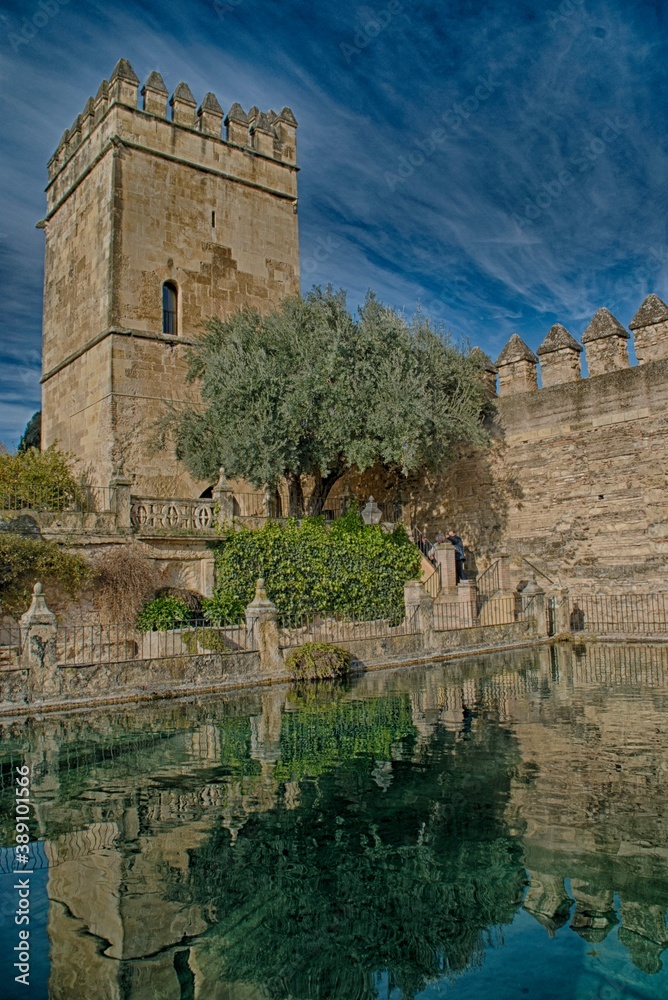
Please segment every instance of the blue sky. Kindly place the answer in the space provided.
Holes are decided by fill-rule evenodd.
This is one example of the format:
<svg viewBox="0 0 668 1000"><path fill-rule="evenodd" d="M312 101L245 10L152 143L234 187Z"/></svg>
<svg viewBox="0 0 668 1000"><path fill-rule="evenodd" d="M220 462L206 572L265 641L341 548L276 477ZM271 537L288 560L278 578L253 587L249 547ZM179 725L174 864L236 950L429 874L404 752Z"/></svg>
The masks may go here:
<svg viewBox="0 0 668 1000"><path fill-rule="evenodd" d="M47 161L62 134L122 55L129 59L142 81L157 68L171 91L183 78L199 100L212 89L226 111L234 101L267 109L291 105L299 122L300 224L303 287L330 282L347 290L353 306L373 287L384 301L412 312L420 305L455 334L483 347L494 359L515 330L535 349L556 320L579 337L596 309L604 304L626 325L649 290L668 298L667 6L660 0L565 0L559 2L400 0L301 0L214 0L96 3L74 0L10 0L0 7L0 198L0 279L5 302L0 344L0 441L14 446L39 402L40 338L43 234L33 226L43 215Z"/></svg>

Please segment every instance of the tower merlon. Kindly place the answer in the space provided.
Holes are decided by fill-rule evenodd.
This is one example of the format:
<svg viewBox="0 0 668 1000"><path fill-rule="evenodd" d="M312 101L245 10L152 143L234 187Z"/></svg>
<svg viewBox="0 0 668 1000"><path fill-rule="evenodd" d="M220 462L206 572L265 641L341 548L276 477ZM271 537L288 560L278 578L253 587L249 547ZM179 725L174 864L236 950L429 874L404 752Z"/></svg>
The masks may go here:
<svg viewBox="0 0 668 1000"><path fill-rule="evenodd" d="M590 377L631 367L626 343L630 335L616 318L605 308L601 308L596 313L582 336L582 342L585 347L586 358Z"/></svg>
<svg viewBox="0 0 668 1000"><path fill-rule="evenodd" d="M221 133L224 113L216 97L212 92L208 92L205 96L197 112L199 123L199 129L202 133L221 138Z"/></svg>
<svg viewBox="0 0 668 1000"><path fill-rule="evenodd" d="M518 335L514 333L499 356L495 364L499 373L499 396L506 396L537 389L537 371L538 357Z"/></svg>
<svg viewBox="0 0 668 1000"><path fill-rule="evenodd" d="M668 358L668 306L656 294L652 293L646 297L639 309L629 324L629 328L633 331L635 352L640 365L650 362Z"/></svg>
<svg viewBox="0 0 668 1000"><path fill-rule="evenodd" d="M176 124L180 124L188 127L193 128L195 124L195 111L197 103L187 84L181 81L177 86L171 98L169 103L172 110L172 121Z"/></svg>
<svg viewBox="0 0 668 1000"><path fill-rule="evenodd" d="M561 324L554 324L543 341L536 351L540 361L540 368L543 387L547 388L556 385L579 380L581 375L580 355L584 349Z"/></svg>
<svg viewBox="0 0 668 1000"><path fill-rule="evenodd" d="M143 110L149 113L165 118L167 117L167 101L169 94L166 86L161 75L154 70L149 76L141 91L143 99Z"/></svg>

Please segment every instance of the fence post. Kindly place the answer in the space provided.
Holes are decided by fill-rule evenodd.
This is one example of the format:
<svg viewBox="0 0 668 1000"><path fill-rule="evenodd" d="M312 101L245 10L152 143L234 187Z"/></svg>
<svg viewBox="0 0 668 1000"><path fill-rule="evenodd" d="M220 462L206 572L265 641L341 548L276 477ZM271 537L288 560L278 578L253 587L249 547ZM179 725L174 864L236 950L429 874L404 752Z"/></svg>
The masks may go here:
<svg viewBox="0 0 668 1000"><path fill-rule="evenodd" d="M225 474L223 466L219 470L219 478L212 492L212 497L218 509L217 518L217 524L221 525L232 522L234 515L234 502L233 491Z"/></svg>
<svg viewBox="0 0 668 1000"><path fill-rule="evenodd" d="M541 638L547 637L549 633L547 615L546 596L545 592L536 581L533 570L530 575L529 581L521 593L522 598L529 597L533 597L533 606L536 617L536 626L537 636Z"/></svg>
<svg viewBox="0 0 668 1000"><path fill-rule="evenodd" d="M285 665L280 651L277 618L277 608L267 596L263 579L257 579L254 599L246 609L246 624L247 634L250 639L255 633L260 654L261 670L266 673L283 675L285 671Z"/></svg>
<svg viewBox="0 0 668 1000"><path fill-rule="evenodd" d="M124 533L131 531L131 480L123 477L116 477L110 481L110 488L113 494L113 508L116 518L116 529Z"/></svg>
<svg viewBox="0 0 668 1000"><path fill-rule="evenodd" d="M31 607L20 619L21 641L21 665L29 668L28 685L28 700L58 690L57 660L56 647L57 625L55 613L51 612L46 603L41 582L34 585Z"/></svg>
<svg viewBox="0 0 668 1000"><path fill-rule="evenodd" d="M570 623L570 597L569 590L564 587L554 592L554 629L555 637L559 637L570 636L571 632Z"/></svg>
<svg viewBox="0 0 668 1000"><path fill-rule="evenodd" d="M404 599L406 623L410 625L414 620L416 628L422 639L422 644L425 649L433 648L434 642L434 599L430 597L420 582L415 579L404 584Z"/></svg>

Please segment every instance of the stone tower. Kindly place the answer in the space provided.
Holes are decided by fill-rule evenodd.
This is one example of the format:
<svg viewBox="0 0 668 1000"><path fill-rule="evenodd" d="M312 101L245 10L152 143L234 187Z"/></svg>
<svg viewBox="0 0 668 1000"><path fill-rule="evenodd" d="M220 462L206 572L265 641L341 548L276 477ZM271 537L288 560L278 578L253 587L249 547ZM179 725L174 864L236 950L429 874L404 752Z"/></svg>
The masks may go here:
<svg viewBox="0 0 668 1000"><path fill-rule="evenodd" d="M133 492L148 496L197 497L205 484L195 483L175 460L173 447L155 451L156 423L170 405L187 398L185 349L209 317L224 317L244 304L265 310L299 288L297 209L296 122L290 109L265 113L233 104L226 117L215 96L209 92L198 107L187 85L179 82L171 98L160 74L152 72L141 90L142 107L138 107L139 80L128 61L121 59L62 139L50 162L45 221L46 249L43 337L43 448L56 440L85 464L95 485L107 485L119 477L131 480Z"/></svg>

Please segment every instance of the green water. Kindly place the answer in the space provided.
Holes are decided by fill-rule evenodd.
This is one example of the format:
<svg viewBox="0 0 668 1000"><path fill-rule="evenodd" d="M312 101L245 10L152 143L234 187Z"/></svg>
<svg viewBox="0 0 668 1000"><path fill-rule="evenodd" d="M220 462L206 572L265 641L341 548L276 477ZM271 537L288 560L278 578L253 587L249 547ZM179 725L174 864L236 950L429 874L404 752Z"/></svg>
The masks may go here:
<svg viewBox="0 0 668 1000"><path fill-rule="evenodd" d="M1 729L0 844L13 846L13 768L27 762L33 774L31 921L31 986L13 983L14 895L10 851L0 857L0 996L58 1000L397 1000L401 998L539 998L620 1000L668 996L666 909L668 905L668 647L549 647L434 666L368 673L343 686L265 688L197 702L159 704L6 724Z"/></svg>

